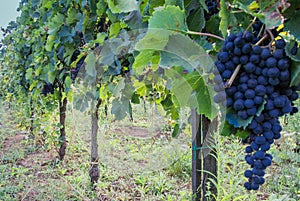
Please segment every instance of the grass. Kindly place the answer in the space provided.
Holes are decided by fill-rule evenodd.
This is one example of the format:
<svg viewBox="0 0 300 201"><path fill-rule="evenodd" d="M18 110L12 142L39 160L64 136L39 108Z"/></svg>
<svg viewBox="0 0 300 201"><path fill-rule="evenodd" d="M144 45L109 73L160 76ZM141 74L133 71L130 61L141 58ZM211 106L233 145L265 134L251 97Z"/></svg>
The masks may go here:
<svg viewBox="0 0 300 201"><path fill-rule="evenodd" d="M88 115L75 110L69 109L67 117L67 123L68 144L67 153L64 161L56 164L53 160L57 154L54 148L56 133L52 133L44 146L30 139L24 139L24 131L19 130L16 126L18 119L1 105L0 110L1 125L0 130L0 200L107 200L180 201L191 200L191 147L189 127L176 139L172 139L168 121L161 117L161 112L159 108L148 107L147 114L138 108L134 108L134 121L125 120L120 122L116 121L110 116L101 118L99 122L100 127L99 132L100 180L94 192L91 187L88 174L89 169L90 119ZM283 137L277 141L270 151L274 157L274 163L267 171L266 182L258 192L249 192L242 187L245 180L243 174L244 170L250 168L244 161L244 147L238 139L215 136L217 141L216 148L218 156L218 181L217 186L219 193L217 201L254 201L258 200L281 201L300 201L300 158L297 145L297 139L299 142L299 114L289 118L289 124L284 127ZM182 122L186 124L187 118L183 114ZM51 129L43 124L48 133ZM52 121L49 125L54 125Z"/></svg>

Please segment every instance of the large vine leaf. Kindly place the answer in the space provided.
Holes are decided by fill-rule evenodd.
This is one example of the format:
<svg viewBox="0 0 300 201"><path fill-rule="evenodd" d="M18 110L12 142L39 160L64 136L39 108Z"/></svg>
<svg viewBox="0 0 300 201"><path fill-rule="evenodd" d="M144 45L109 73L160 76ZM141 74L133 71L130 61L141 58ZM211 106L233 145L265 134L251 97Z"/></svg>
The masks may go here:
<svg viewBox="0 0 300 201"><path fill-rule="evenodd" d="M136 0L108 0L108 6L111 10L112 13L126 13L134 10L138 10L139 8L138 4Z"/></svg>

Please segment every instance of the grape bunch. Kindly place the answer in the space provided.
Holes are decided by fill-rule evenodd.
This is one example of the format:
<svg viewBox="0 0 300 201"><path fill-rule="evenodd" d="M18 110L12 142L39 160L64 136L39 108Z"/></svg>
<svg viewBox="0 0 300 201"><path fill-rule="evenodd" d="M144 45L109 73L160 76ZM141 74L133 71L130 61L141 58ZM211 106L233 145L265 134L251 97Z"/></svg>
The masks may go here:
<svg viewBox="0 0 300 201"><path fill-rule="evenodd" d="M208 20L210 19L210 17L218 13L219 11L218 5L218 1L216 0L205 0L205 3L208 9L208 13L206 10L205 13L205 19Z"/></svg>
<svg viewBox="0 0 300 201"><path fill-rule="evenodd" d="M76 78L77 77L79 72L81 68L84 63L86 56L83 56L76 64L76 68L72 68L71 71L71 78L74 82Z"/></svg>
<svg viewBox="0 0 300 201"><path fill-rule="evenodd" d="M54 94L54 88L53 84L49 83L45 83L43 86L42 91L42 95L47 96L49 94Z"/></svg>
<svg viewBox="0 0 300 201"><path fill-rule="evenodd" d="M231 34L227 38L221 50L218 55L218 59L215 63L214 75L215 73L214 81L216 84L214 88L217 94L214 98L215 102L227 107L235 114L237 118L243 121L250 121L246 128L250 134L245 141L250 144L245 149L246 154L245 159L247 163L251 166L251 169L245 171L244 176L249 179L243 186L248 190L258 190L260 185L262 185L265 181L264 177L266 168L272 164L272 156L267 152L276 139L280 138L282 128L279 121L279 117L288 114L293 114L298 112L298 108L294 106L294 101L298 99L297 87L290 87L291 76L290 71L291 61L287 56L284 49L286 45L285 41L281 39L276 40L273 48L260 46L255 44L258 39L252 34L248 32ZM233 125L236 127L243 127L238 125Z"/></svg>

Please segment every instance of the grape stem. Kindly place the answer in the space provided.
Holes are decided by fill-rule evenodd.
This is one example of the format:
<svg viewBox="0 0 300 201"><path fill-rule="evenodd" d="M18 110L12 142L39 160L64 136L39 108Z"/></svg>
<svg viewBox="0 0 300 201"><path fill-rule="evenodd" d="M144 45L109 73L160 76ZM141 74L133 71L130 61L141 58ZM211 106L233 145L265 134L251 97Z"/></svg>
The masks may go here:
<svg viewBox="0 0 300 201"><path fill-rule="evenodd" d="M254 45L258 46L256 45L260 45L260 43L262 43L268 36L268 34L266 34Z"/></svg>
<svg viewBox="0 0 300 201"><path fill-rule="evenodd" d="M185 33L193 35L206 36L218 39L222 41L225 41L225 39L219 36L209 33L197 32L192 31L188 31Z"/></svg>
<svg viewBox="0 0 300 201"><path fill-rule="evenodd" d="M266 30L271 38L271 41L269 45L270 47L271 45L274 40L274 36L270 30L268 29L266 29Z"/></svg>
<svg viewBox="0 0 300 201"><path fill-rule="evenodd" d="M244 33L245 35L246 31L247 31L251 28L249 27L253 27L252 26L255 22L257 18L255 16L254 18L250 24L249 24Z"/></svg>
<svg viewBox="0 0 300 201"><path fill-rule="evenodd" d="M240 63L236 68L229 80L225 83L225 88L229 88L232 84L236 77L242 65Z"/></svg>

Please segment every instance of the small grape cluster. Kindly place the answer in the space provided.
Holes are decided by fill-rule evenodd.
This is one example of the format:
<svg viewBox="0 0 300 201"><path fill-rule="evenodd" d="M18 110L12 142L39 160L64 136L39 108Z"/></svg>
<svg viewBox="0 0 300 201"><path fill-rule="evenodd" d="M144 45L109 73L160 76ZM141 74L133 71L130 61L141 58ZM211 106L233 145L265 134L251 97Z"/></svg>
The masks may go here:
<svg viewBox="0 0 300 201"><path fill-rule="evenodd" d="M71 78L74 82L76 78L77 77L79 72L81 68L84 63L86 56L83 56L76 64L76 68L72 68L71 71Z"/></svg>
<svg viewBox="0 0 300 201"><path fill-rule="evenodd" d="M264 177L266 168L272 164L272 156L266 152L270 149L270 145L277 139L281 137L280 133L282 129L278 118L286 114L293 114L299 111L294 105L293 101L298 99L297 87L290 87L290 69L291 63L284 50L286 44L283 39L276 40L273 48L260 46L255 44L258 40L254 35L248 32L243 33L232 34L227 37L222 49L218 55L218 59L215 63L216 68L214 70L215 75L214 80L216 84L214 88L217 94L214 98L215 102L232 109L239 119L244 120L250 120L246 129L251 133L246 140L250 145L245 148L246 155L245 160L251 166L252 170L247 170L243 173L248 180L243 186L248 190L258 190L260 185L262 185L265 181Z"/></svg>
<svg viewBox="0 0 300 201"><path fill-rule="evenodd" d="M53 84L49 83L45 83L43 86L42 91L42 95L47 96L49 94L54 94L54 88Z"/></svg>
<svg viewBox="0 0 300 201"><path fill-rule="evenodd" d="M218 1L216 0L205 0L205 3L208 9L208 12L205 11L205 16L206 20L210 19L210 17L218 13L219 11L218 5Z"/></svg>

